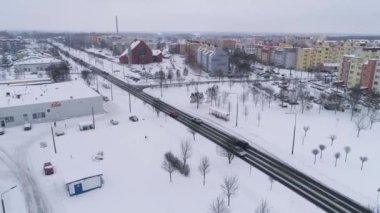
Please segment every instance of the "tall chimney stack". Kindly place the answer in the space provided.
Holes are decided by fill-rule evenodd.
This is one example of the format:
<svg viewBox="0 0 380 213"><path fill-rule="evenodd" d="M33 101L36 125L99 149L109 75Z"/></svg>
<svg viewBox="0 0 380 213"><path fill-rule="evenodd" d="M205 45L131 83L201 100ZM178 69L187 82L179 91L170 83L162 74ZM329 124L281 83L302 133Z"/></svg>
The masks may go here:
<svg viewBox="0 0 380 213"><path fill-rule="evenodd" d="M119 34L118 23L118 16L116 16L116 34L118 35Z"/></svg>

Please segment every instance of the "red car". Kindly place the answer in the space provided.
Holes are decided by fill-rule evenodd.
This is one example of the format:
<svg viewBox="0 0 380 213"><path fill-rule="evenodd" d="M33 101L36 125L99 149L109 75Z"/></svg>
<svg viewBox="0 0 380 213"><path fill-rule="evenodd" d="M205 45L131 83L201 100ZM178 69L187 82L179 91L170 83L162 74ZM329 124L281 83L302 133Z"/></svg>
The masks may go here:
<svg viewBox="0 0 380 213"><path fill-rule="evenodd" d="M179 116L178 112L174 111L173 111L169 113L169 116L175 118L179 117Z"/></svg>
<svg viewBox="0 0 380 213"><path fill-rule="evenodd" d="M45 175L50 175L54 174L54 168L51 163L52 162L46 162L43 167Z"/></svg>

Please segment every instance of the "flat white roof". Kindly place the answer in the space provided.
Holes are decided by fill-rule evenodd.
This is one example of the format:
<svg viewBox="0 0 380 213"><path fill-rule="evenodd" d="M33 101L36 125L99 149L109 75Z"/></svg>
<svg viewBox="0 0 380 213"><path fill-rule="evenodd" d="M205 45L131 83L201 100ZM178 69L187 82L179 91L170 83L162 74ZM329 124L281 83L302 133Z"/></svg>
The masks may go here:
<svg viewBox="0 0 380 213"><path fill-rule="evenodd" d="M76 160L70 159L66 159L65 162L61 162L60 165L62 169L64 178L65 184L67 184L83 179L90 177L96 176L103 175L103 174L100 168L99 162L95 162L91 161L86 163L85 165L80 162Z"/></svg>
<svg viewBox="0 0 380 213"><path fill-rule="evenodd" d="M80 81L68 81L70 82L65 82L49 84L33 85L14 86L10 85L0 85L0 108L35 104L51 102L56 102L68 100L73 99L78 99L94 97L99 97L100 95L86 85ZM10 94L9 96L5 95L8 93ZM17 96L20 95L19 99Z"/></svg>
<svg viewBox="0 0 380 213"><path fill-rule="evenodd" d="M50 57L31 57L29 58L23 59L15 62L14 65L22 65L39 64L43 64L58 63L62 62L61 60Z"/></svg>

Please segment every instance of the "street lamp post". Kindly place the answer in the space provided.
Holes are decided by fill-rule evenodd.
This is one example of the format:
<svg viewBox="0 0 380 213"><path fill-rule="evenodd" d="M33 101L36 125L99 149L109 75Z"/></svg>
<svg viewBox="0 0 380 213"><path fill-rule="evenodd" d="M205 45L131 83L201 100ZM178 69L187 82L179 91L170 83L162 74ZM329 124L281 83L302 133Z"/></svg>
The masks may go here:
<svg viewBox="0 0 380 213"><path fill-rule="evenodd" d="M294 152L295 140L296 127L297 121L297 113L285 113L288 114L293 114L295 115L294 126L293 137L292 146L291 153L293 156Z"/></svg>
<svg viewBox="0 0 380 213"><path fill-rule="evenodd" d="M5 207L3 198L4 194L13 189L17 187L17 185L15 185L5 191L1 193L1 201L3 213L5 213Z"/></svg>
<svg viewBox="0 0 380 213"><path fill-rule="evenodd" d="M379 200L380 190L380 186L377 190L377 213L379 213Z"/></svg>

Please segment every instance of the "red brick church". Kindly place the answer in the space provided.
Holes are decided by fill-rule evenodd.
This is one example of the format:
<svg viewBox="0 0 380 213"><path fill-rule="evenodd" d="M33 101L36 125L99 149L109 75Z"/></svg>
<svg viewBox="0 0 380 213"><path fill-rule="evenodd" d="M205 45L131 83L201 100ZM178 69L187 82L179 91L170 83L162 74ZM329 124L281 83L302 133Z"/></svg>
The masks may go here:
<svg viewBox="0 0 380 213"><path fill-rule="evenodd" d="M155 62L162 62L163 55L162 55L161 51L157 50L151 50L150 48L144 41L140 40L135 40L135 41L131 43L129 47L121 54L119 58L119 62L122 64L147 64Z"/></svg>

